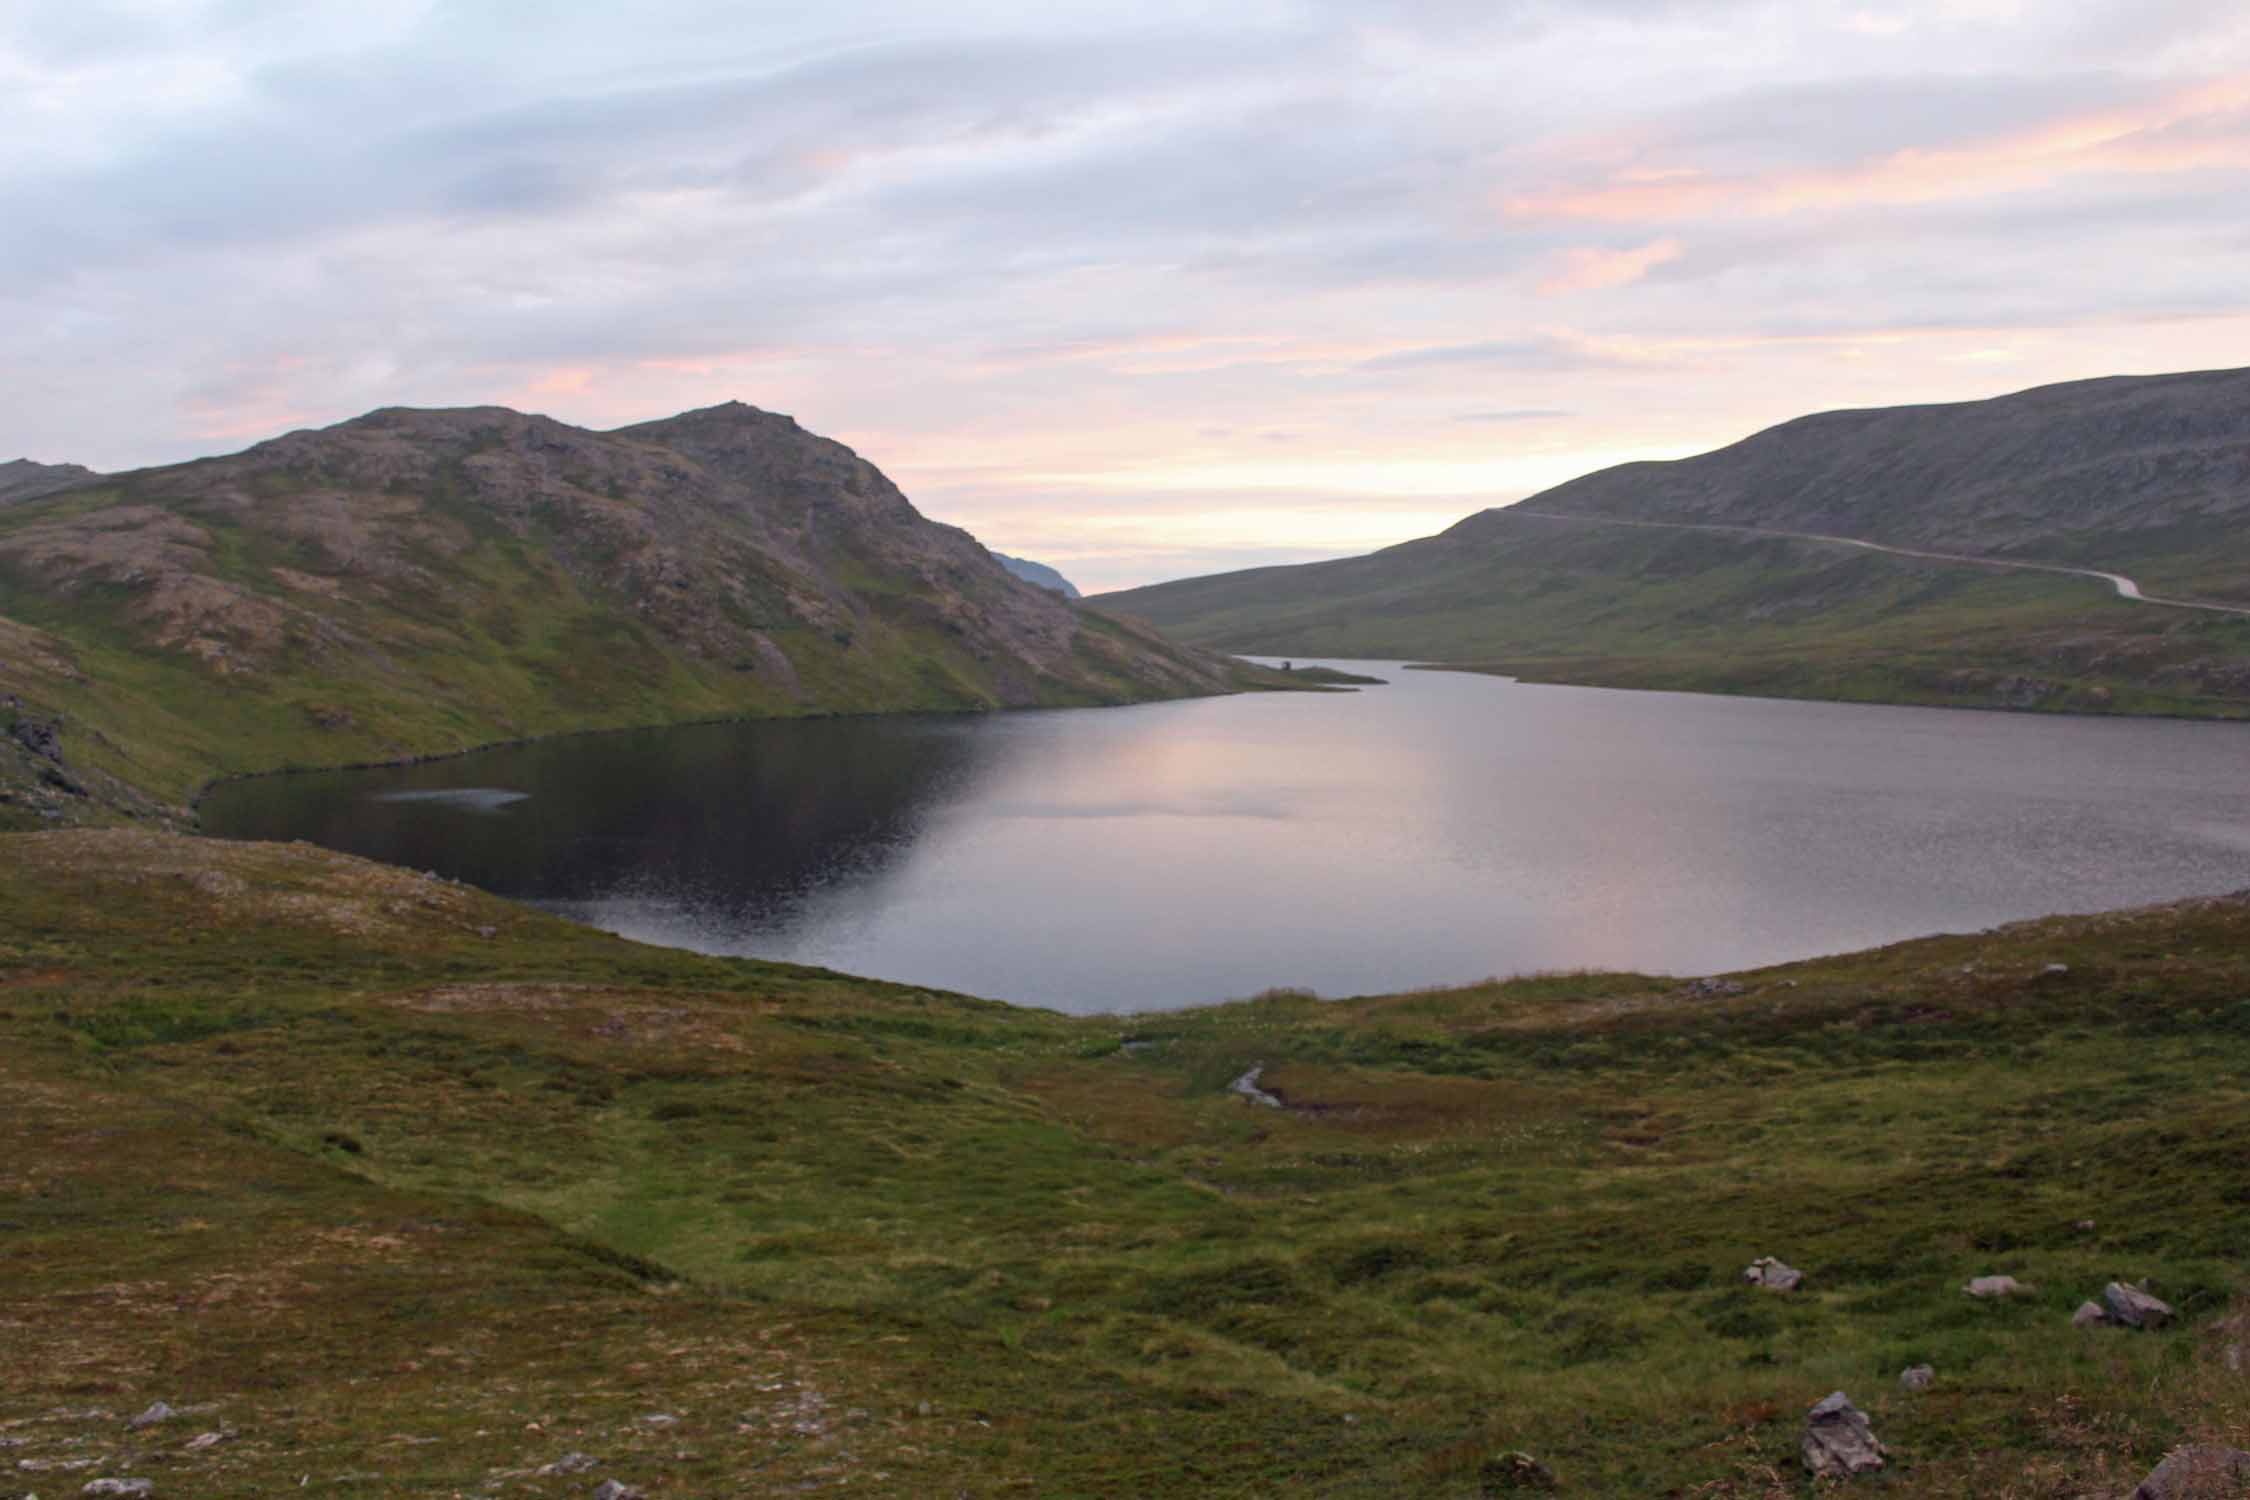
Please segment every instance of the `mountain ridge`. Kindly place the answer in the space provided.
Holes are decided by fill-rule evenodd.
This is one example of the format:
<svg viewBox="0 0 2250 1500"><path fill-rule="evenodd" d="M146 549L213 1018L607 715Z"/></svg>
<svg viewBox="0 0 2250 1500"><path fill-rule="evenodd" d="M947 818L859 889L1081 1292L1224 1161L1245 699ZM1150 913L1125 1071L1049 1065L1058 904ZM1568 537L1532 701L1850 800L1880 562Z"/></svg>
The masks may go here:
<svg viewBox="0 0 2250 1500"><path fill-rule="evenodd" d="M211 776L286 766L402 758L539 733L751 715L1063 705L1230 691L1258 678L1255 669L1171 642L1013 578L968 532L925 518L872 462L784 416L729 402L603 433L500 407L382 408L325 428L295 430L229 454L107 476L7 506L0 521L0 685L22 719L61 722L70 760L175 805Z"/></svg>
<svg viewBox="0 0 2250 1500"><path fill-rule="evenodd" d="M95 471L74 463L44 464L25 458L0 462L0 505L37 497L101 478Z"/></svg>

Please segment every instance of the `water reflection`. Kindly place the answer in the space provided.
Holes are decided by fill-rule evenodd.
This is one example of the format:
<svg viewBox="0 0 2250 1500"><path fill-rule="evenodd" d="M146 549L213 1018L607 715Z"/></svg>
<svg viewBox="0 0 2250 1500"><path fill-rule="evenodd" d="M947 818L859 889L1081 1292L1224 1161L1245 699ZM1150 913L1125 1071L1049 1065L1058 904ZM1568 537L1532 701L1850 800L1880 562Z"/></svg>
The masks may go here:
<svg viewBox="0 0 2250 1500"><path fill-rule="evenodd" d="M452 875L648 940L806 962L1074 1010L1159 1008L1299 983L1336 995L1575 965L1701 973L2058 911L2100 908L2250 885L2250 730L2243 726L2053 718L1522 686L1484 678L1380 669L1393 684L1354 695L1264 695L1097 711L771 723L550 741L401 770L268 779L223 788L205 805L208 825L232 837L298 837Z"/></svg>

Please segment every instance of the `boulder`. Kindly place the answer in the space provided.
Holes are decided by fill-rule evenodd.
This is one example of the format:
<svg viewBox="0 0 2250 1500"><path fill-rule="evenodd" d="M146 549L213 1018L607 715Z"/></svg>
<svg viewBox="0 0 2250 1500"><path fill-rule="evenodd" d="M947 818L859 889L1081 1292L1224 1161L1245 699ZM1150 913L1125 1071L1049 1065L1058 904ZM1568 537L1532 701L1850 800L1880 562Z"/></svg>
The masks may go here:
<svg viewBox="0 0 2250 1500"><path fill-rule="evenodd" d="M145 1478L103 1478L90 1481L82 1487L80 1493L87 1496L146 1497L153 1495L155 1487L153 1481Z"/></svg>
<svg viewBox="0 0 2250 1500"><path fill-rule="evenodd" d="M1771 1256L1765 1256L1753 1261L1743 1274L1745 1283L1767 1290L1786 1292L1796 1290L1802 1279L1802 1272Z"/></svg>
<svg viewBox="0 0 2250 1500"><path fill-rule="evenodd" d="M1810 1408L1802 1449L1804 1465L1815 1476L1846 1477L1883 1468L1886 1450L1874 1436L1868 1419L1840 1389Z"/></svg>
<svg viewBox="0 0 2250 1500"><path fill-rule="evenodd" d="M1935 1374L1934 1367L1928 1364L1921 1364L1906 1368L1900 1375L1900 1386L1909 1391L1918 1392L1928 1390L1934 1382Z"/></svg>
<svg viewBox="0 0 2250 1500"><path fill-rule="evenodd" d="M2173 1308L2141 1289L2113 1281L2104 1289L2103 1298L2110 1319L2124 1326L2152 1330L2172 1319Z"/></svg>
<svg viewBox="0 0 2250 1500"><path fill-rule="evenodd" d="M567 1453L559 1459L541 1466L536 1472L542 1476L578 1474L589 1471L599 1466L600 1460L584 1453L575 1451Z"/></svg>
<svg viewBox="0 0 2250 1500"><path fill-rule="evenodd" d="M592 1493L592 1500L639 1500L640 1492L614 1479L602 1481Z"/></svg>
<svg viewBox="0 0 2250 1500"><path fill-rule="evenodd" d="M2079 1328L2107 1326L2111 1320L2101 1305L2089 1300L2082 1303L2074 1313L2071 1320L2073 1326Z"/></svg>
<svg viewBox="0 0 2250 1500"><path fill-rule="evenodd" d="M2004 1298L2015 1295L2028 1294L2036 1290L2032 1285L2023 1283L2008 1275L1989 1275L1972 1278L1962 1289L1967 1295L1982 1299Z"/></svg>
<svg viewBox="0 0 2250 1500"><path fill-rule="evenodd" d="M171 1419L177 1412L166 1403L158 1400L132 1419L128 1425L131 1429L139 1430L147 1428Z"/></svg>
<svg viewBox="0 0 2250 1500"><path fill-rule="evenodd" d="M2212 1444L2186 1446L2171 1453L2133 1490L2129 1500L2236 1500L2250 1484L2250 1452Z"/></svg>

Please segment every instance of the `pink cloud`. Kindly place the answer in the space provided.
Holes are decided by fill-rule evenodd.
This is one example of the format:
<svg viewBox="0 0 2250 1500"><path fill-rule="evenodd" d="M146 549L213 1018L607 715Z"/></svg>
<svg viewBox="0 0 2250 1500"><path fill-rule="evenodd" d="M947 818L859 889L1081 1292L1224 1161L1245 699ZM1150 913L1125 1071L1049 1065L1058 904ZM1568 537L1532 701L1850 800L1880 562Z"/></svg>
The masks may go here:
<svg viewBox="0 0 2250 1500"><path fill-rule="evenodd" d="M1578 291L1611 289L1641 281L1654 267L1679 258L1684 249L1678 240L1666 238L1624 251L1589 247L1565 251L1556 270L1540 283L1539 291L1546 296Z"/></svg>
<svg viewBox="0 0 2250 1500"><path fill-rule="evenodd" d="M1533 220L1589 220L1630 223L1729 213L1775 216L1841 206L1908 205L2039 188L2073 177L2108 174L2141 175L2250 168L2250 75L2237 75L2177 92L2142 105L2071 115L2031 129L1938 149L1906 149L1848 167L1730 175L1708 173L1692 167L1642 167L1610 174L1593 186L1568 186L1510 196L1502 206L1510 217Z"/></svg>

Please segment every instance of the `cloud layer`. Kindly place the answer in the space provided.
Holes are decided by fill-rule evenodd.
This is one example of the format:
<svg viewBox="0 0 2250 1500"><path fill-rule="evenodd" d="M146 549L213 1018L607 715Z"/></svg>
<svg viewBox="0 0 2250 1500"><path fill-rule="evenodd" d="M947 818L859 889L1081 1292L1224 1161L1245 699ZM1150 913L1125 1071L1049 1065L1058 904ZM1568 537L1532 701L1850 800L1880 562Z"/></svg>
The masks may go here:
<svg viewBox="0 0 2250 1500"><path fill-rule="evenodd" d="M386 404L508 403L607 426L732 397L793 413L881 462L928 511L1096 587L1383 545L1603 463L1698 450L1812 407L1978 396L2054 378L2250 362L2250 19L2237 4L1674 0L998 4L778 6L370 1L339 9L247 0L35 3L0 16L0 454L116 467L187 457Z"/></svg>

